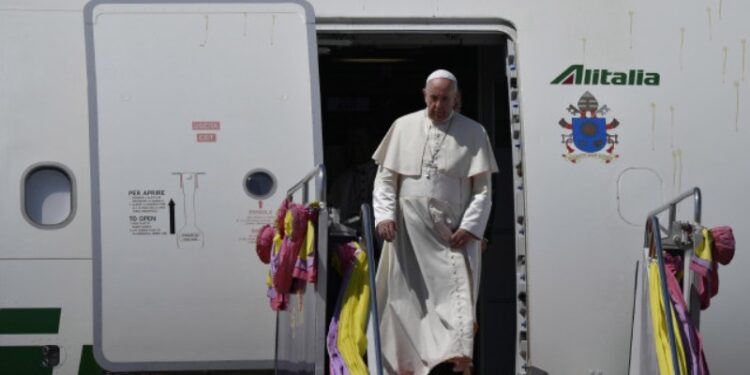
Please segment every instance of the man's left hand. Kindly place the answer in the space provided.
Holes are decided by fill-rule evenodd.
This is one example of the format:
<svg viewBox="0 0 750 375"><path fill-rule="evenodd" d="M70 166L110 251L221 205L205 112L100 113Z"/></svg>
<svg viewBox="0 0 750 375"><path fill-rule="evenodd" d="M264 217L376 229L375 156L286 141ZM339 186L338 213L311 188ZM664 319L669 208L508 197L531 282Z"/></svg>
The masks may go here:
<svg viewBox="0 0 750 375"><path fill-rule="evenodd" d="M454 233L453 233L450 239L450 244L452 248L463 248L471 241L480 240L470 232L464 229L459 229Z"/></svg>

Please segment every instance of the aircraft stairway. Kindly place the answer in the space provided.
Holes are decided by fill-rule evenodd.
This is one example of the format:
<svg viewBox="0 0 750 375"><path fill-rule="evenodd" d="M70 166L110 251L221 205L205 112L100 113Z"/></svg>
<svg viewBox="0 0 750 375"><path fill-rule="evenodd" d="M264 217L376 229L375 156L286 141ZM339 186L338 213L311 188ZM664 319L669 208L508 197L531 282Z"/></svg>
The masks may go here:
<svg viewBox="0 0 750 375"><path fill-rule="evenodd" d="M685 335L699 336L698 331L701 309L695 285L696 276L691 267L691 263L703 241L701 233L701 190L695 187L649 213L645 226L644 250L641 259L636 263L634 301L629 364L629 375L664 374L684 375L701 373L685 363L690 361L690 357L699 358L702 352L692 347L697 340L688 340ZM681 286L683 303L673 303L675 298L674 291L670 297L669 285L671 275L665 264L665 258L677 259L682 258L682 266L677 275L682 275ZM686 220L677 220L677 205L690 198L693 202L692 218ZM660 225L659 216L666 214L667 227Z"/></svg>
<svg viewBox="0 0 750 375"><path fill-rule="evenodd" d="M316 201L319 205L316 241L318 257L318 275L316 284L306 286L304 293L290 297L288 309L277 312L275 374L314 375L329 374L329 362L326 347L328 330L342 280L333 269L329 247L332 243L353 240L361 244L367 256L369 292L369 310L367 328L367 361L369 375L382 375L379 330L375 284L375 274L376 266L375 257L376 245L373 233L374 228L372 210L369 204L362 204L360 215L361 228L360 235L336 222L335 215L329 215L330 208L326 204L326 173L325 166L321 164L316 167L291 188L287 192L287 200L294 201L295 196L302 196L297 201L306 204ZM310 187L311 183L315 183L315 196L311 198Z"/></svg>

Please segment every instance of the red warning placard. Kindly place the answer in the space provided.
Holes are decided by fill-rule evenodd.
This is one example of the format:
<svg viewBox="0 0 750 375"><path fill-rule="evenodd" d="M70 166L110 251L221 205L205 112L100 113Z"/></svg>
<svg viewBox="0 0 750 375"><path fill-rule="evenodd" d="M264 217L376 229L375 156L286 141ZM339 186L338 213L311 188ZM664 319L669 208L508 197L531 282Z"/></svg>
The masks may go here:
<svg viewBox="0 0 750 375"><path fill-rule="evenodd" d="M204 143L212 143L216 142L217 138L216 134L210 133L200 133L198 134L197 135L197 142Z"/></svg>
<svg viewBox="0 0 750 375"><path fill-rule="evenodd" d="M195 130L220 130L220 122L218 121L193 121L192 124L192 129Z"/></svg>

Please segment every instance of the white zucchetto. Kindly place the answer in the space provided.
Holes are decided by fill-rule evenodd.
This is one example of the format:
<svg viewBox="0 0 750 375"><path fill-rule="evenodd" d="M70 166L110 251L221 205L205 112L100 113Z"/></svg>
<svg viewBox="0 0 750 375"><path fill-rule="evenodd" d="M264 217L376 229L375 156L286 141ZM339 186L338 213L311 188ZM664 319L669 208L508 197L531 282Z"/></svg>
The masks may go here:
<svg viewBox="0 0 750 375"><path fill-rule="evenodd" d="M453 75L450 71L443 69L438 69L433 72L427 77L426 82L426 83L434 79L439 78L444 78L452 81L456 83L457 86L457 79L454 74Z"/></svg>

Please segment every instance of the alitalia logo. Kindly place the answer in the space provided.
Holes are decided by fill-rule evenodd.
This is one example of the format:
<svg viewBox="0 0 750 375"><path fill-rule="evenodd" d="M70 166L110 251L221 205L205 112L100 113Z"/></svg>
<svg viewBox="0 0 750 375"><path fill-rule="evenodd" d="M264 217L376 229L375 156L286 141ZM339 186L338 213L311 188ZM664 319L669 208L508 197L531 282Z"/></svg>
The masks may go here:
<svg viewBox="0 0 750 375"><path fill-rule="evenodd" d="M612 71L605 69L590 69L586 68L581 64L575 64L570 66L554 79L550 84L559 85L599 85L652 86L658 86L660 82L660 75L657 73L649 72L639 69L633 69L626 71Z"/></svg>

